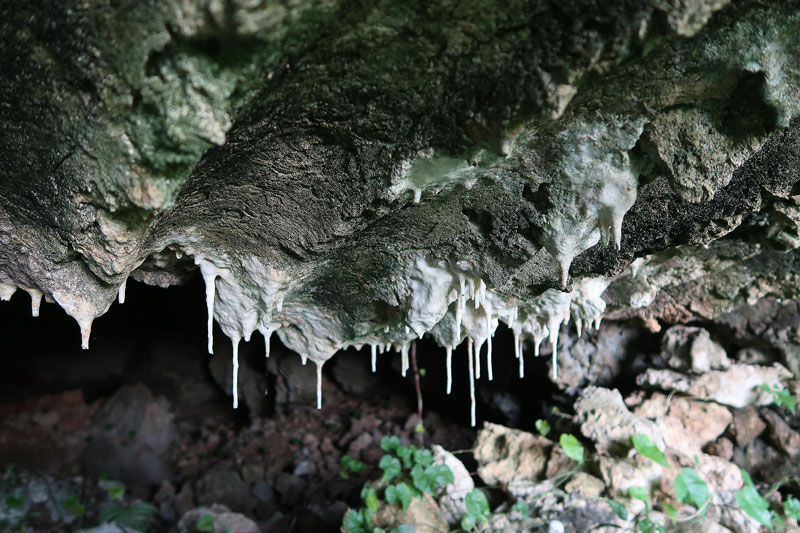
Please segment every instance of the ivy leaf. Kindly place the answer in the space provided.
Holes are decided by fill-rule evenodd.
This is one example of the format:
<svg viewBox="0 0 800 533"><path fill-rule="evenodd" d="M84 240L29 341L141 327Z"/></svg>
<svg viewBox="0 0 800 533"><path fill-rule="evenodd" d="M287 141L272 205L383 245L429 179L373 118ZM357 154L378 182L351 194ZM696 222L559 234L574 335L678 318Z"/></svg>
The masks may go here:
<svg viewBox="0 0 800 533"><path fill-rule="evenodd" d="M523 520L529 517L529 511L528 506L525 502L519 501L512 506L512 511L520 514Z"/></svg>
<svg viewBox="0 0 800 533"><path fill-rule="evenodd" d="M643 487L635 486L630 488L628 492L630 497L634 499L642 501L650 508L651 502L650 497L647 490Z"/></svg>
<svg viewBox="0 0 800 533"><path fill-rule="evenodd" d="M474 489L465 496L465 505L469 516L470 516L474 519L476 523L483 523L487 521L491 513L488 501L484 493L479 489Z"/></svg>
<svg viewBox="0 0 800 533"><path fill-rule="evenodd" d="M634 447L639 454L656 462L666 467L670 467L664 454L651 439L648 435L644 434L632 436L632 443Z"/></svg>
<svg viewBox="0 0 800 533"><path fill-rule="evenodd" d="M760 495L752 484L747 484L735 494L735 500L740 509L748 515L767 528L772 529L772 514L769 510L769 503Z"/></svg>
<svg viewBox="0 0 800 533"><path fill-rule="evenodd" d="M577 438L571 434L564 433L560 437L559 441L562 449L569 458L579 463L582 463L584 459L584 448Z"/></svg>
<svg viewBox="0 0 800 533"><path fill-rule="evenodd" d="M615 500L609 500L606 500L606 502L612 510L617 517L624 521L628 520L628 512L626 508L622 503Z"/></svg>
<svg viewBox="0 0 800 533"><path fill-rule="evenodd" d="M702 479L694 469L688 468L684 468L678 476L674 480L673 485L676 498L680 503L691 503L699 509L705 505L711 495L707 484Z"/></svg>
<svg viewBox="0 0 800 533"><path fill-rule="evenodd" d="M347 455L343 455L340 460L340 463L344 470L344 473L349 472L355 473L357 474L363 472L367 467L367 465L359 461L353 459Z"/></svg>
<svg viewBox="0 0 800 533"><path fill-rule="evenodd" d="M374 488L370 487L364 487L361 492L361 497L369 509L374 512L378 510L378 501L377 494Z"/></svg>
<svg viewBox="0 0 800 533"><path fill-rule="evenodd" d="M663 506L664 510L669 517L674 520L677 520L678 512L676 508L672 505L668 503L664 503Z"/></svg>
<svg viewBox="0 0 800 533"><path fill-rule="evenodd" d="M432 453L428 450L416 450L414 454L414 462L423 466L423 467L427 467L433 463L433 457Z"/></svg>
<svg viewBox="0 0 800 533"><path fill-rule="evenodd" d="M474 518L469 515L470 514L465 514L462 518L460 525L463 531L470 531L477 526Z"/></svg>
<svg viewBox="0 0 800 533"><path fill-rule="evenodd" d="M389 455L384 455L379 463L379 467L383 472L383 481L388 481L400 474L401 468L400 460Z"/></svg>
<svg viewBox="0 0 800 533"><path fill-rule="evenodd" d="M800 521L800 500L796 499L792 495L788 495L787 499L784 503L784 514L789 517L794 519Z"/></svg>
<svg viewBox="0 0 800 533"><path fill-rule="evenodd" d="M404 466L407 470L412 467L412 451L410 447L399 446L395 449L395 453L400 460L402 460Z"/></svg>
<svg viewBox="0 0 800 533"><path fill-rule="evenodd" d="M551 430L551 426L547 420L541 419L535 420L535 427L537 431L541 436L546 437Z"/></svg>
<svg viewBox="0 0 800 533"><path fill-rule="evenodd" d="M196 529L200 531L207 532L211 532L215 531L215 519L213 515L207 514L201 517L196 524ZM353 510L349 512L354 512Z"/></svg>
<svg viewBox="0 0 800 533"><path fill-rule="evenodd" d="M404 512L408 509L412 499L412 491L406 483L398 483L398 484L387 487L385 494L386 500L389 504L394 505L400 504Z"/></svg>
<svg viewBox="0 0 800 533"><path fill-rule="evenodd" d="M400 445L398 436L383 436L380 442L380 446L382 450L388 453L393 453Z"/></svg>

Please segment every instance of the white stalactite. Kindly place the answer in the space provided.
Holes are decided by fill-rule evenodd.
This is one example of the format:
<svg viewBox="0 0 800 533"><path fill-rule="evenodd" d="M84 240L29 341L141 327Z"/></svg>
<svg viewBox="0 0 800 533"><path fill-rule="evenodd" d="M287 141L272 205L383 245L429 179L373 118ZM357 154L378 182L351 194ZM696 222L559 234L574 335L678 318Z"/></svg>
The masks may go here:
<svg viewBox="0 0 800 533"><path fill-rule="evenodd" d="M322 409L322 374L323 362L316 362L316 383L317 405L317 409L320 410Z"/></svg>
<svg viewBox="0 0 800 533"><path fill-rule="evenodd" d="M31 313L32 317L38 317L40 312L40 308L43 295L42 291L35 288L24 288L29 295L31 299Z"/></svg>
<svg viewBox="0 0 800 533"><path fill-rule="evenodd" d="M126 295L126 291L127 279L123 281L118 290L118 302L119 304L123 304L125 303Z"/></svg>
<svg viewBox="0 0 800 533"><path fill-rule="evenodd" d="M376 373L377 351L377 347L375 344L371 344L371 369L372 373Z"/></svg>
<svg viewBox="0 0 800 533"><path fill-rule="evenodd" d="M238 350L240 339L231 339L232 343L232 383L233 405L234 410L238 408L238 373L239 367Z"/></svg>
<svg viewBox="0 0 800 533"><path fill-rule="evenodd" d="M469 344L468 351L469 382L470 384L470 400L471 426L476 427L476 410L475 387L474 362L473 361L473 352Z"/></svg>
<svg viewBox="0 0 800 533"><path fill-rule="evenodd" d="M446 346L446 372L447 376L446 389L446 393L449 395L452 389L452 350L453 350L452 346Z"/></svg>

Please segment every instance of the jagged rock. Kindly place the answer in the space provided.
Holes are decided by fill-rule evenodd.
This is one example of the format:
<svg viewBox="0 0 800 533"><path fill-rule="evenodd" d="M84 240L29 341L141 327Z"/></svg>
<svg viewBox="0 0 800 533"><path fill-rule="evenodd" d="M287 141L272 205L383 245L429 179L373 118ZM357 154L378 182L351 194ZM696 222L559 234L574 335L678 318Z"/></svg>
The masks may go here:
<svg viewBox="0 0 800 533"><path fill-rule="evenodd" d="M218 503L223 505L232 511L246 513L252 512L256 504L255 499L251 496L248 484L244 482L238 473L232 470L211 470L201 477L195 484L194 494L198 505L207 506Z"/></svg>
<svg viewBox="0 0 800 533"><path fill-rule="evenodd" d="M720 370L729 368L731 364L723 347L712 340L709 333L705 329L682 326L674 326L666 331L662 340L662 354L670 367L680 370L690 370L697 374L702 374L711 370Z"/></svg>
<svg viewBox="0 0 800 533"><path fill-rule="evenodd" d="M650 419L656 424L664 440L665 446L690 456L701 453L703 447L716 440L727 428L734 418L727 408L714 403L704 402L678 397L670 397L656 393L635 409L634 413L639 416Z"/></svg>
<svg viewBox="0 0 800 533"><path fill-rule="evenodd" d="M552 442L543 437L522 431L508 428L496 424L486 423L478 434L474 451L475 458L478 463L478 474L487 485L501 484L510 485L534 481L540 478L544 472Z"/></svg>
<svg viewBox="0 0 800 533"><path fill-rule="evenodd" d="M565 493L576 493L586 498L594 499L599 498L605 489L605 483L597 478L584 472L577 472L564 486Z"/></svg>
<svg viewBox="0 0 800 533"><path fill-rule="evenodd" d="M611 497L619 499L628 499L630 487L642 487L649 492L660 485L664 469L657 463L651 460L637 456L631 459L614 459L600 455L599 460L599 468L606 486L606 490ZM644 508L644 503L638 500L629 500L628 505L634 514L641 512Z"/></svg>
<svg viewBox="0 0 800 533"><path fill-rule="evenodd" d="M453 475L454 479L453 483L447 484L441 490L443 494L439 495L438 502L444 519L451 525L459 524L462 517L468 512L464 498L474 489L475 485L470 473L459 459L439 445L432 446L435 462L448 466Z"/></svg>
<svg viewBox="0 0 800 533"><path fill-rule="evenodd" d="M652 329L697 317L712 319L765 297L798 297L796 174L800 107L796 2L628 2L472 4L397 11L391 2L359 6L261 2L185 0L100 4L50 0L3 5L0 54L8 62L0 77L0 161L0 299L9 299L18 288L29 294L34 315L42 299L56 303L78 322L83 347L90 347L92 321L124 297L128 277L166 287L199 272L206 284L210 350L215 319L231 343L233 369L240 341L276 333L286 346L320 367L337 351L350 346L393 347L407 357L410 342L426 334L450 350L468 337L480 352L502 320L519 339L551 343L556 377L559 333L569 319L581 330L598 326L603 314L642 320ZM230 382L236 404L238 379Z"/></svg>
<svg viewBox="0 0 800 533"><path fill-rule="evenodd" d="M99 408L94 418L95 435L84 455L83 461L88 473L95 476L105 475L124 482L134 495L148 495L151 487L160 485L164 480L172 478L167 453L176 436L176 429L168 401L162 397L154 397L146 386L138 384L121 388Z"/></svg>
<svg viewBox="0 0 800 533"><path fill-rule="evenodd" d="M213 520L214 532L221 533L226 530L243 532L248 531L258 531L259 527L254 521L241 514L233 512L223 505L215 504L208 507L197 507L185 513L181 518L177 526L179 532L184 533L198 533L202 530L197 527L200 520L207 516L211 516Z"/></svg>
<svg viewBox="0 0 800 533"><path fill-rule="evenodd" d="M728 370L708 372L697 377L693 377L669 370L650 369L637 377L637 384L641 386L649 386L665 390L672 390L688 394L703 399L711 400L721 404L740 408L749 405L769 405L772 401L771 396L758 388L765 383L768 387L781 386L781 382L791 377L791 373L778 363L770 367L734 364Z"/></svg>
<svg viewBox="0 0 800 533"><path fill-rule="evenodd" d="M787 422L778 414L768 409L764 409L762 414L769 430L769 437L774 444L791 458L796 459L800 454L800 433L791 428Z"/></svg>
<svg viewBox="0 0 800 533"><path fill-rule="evenodd" d="M441 511L435 500L428 493L421 496L413 498L405 512L398 506L385 504L380 507L373 517L373 524L389 531L403 524L411 526L419 533L447 533L449 529L447 522L443 519Z"/></svg>
<svg viewBox="0 0 800 533"><path fill-rule="evenodd" d="M619 391L593 387L584 389L575 404L576 416L581 425L581 433L594 443L598 452L608 452L623 454L632 447L631 438L636 435L644 434L649 436L663 450L664 442L659 430L654 423L646 419L635 415L628 410Z"/></svg>
<svg viewBox="0 0 800 533"><path fill-rule="evenodd" d="M731 427L731 432L739 447L746 447L766 429L766 425L755 408L750 405L741 409L734 410L733 415L733 423Z"/></svg>

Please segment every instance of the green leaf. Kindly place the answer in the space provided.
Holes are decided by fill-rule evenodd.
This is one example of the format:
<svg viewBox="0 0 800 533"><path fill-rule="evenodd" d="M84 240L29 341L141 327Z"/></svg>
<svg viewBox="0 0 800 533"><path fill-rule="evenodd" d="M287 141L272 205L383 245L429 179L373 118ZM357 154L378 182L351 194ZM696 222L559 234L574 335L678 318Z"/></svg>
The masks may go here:
<svg viewBox="0 0 800 533"><path fill-rule="evenodd" d="M666 467L670 467L664 454L651 439L648 435L644 434L632 436L632 442L634 447L639 454L656 462Z"/></svg>
<svg viewBox="0 0 800 533"><path fill-rule="evenodd" d="M377 494L374 488L370 487L364 487L361 492L361 497L369 509L375 512L378 508L378 501Z"/></svg>
<svg viewBox="0 0 800 533"><path fill-rule="evenodd" d="M535 427L538 433L544 437L550 432L551 426L547 420L541 419L535 420Z"/></svg>
<svg viewBox="0 0 800 533"><path fill-rule="evenodd" d="M400 460L389 455L384 455L379 464L380 469L383 471L383 481L388 481L400 474L401 470Z"/></svg>
<svg viewBox="0 0 800 533"><path fill-rule="evenodd" d="M569 458L577 462L582 463L584 459L584 448L577 438L571 434L564 433L560 437L559 441L562 449Z"/></svg>
<svg viewBox="0 0 800 533"><path fill-rule="evenodd" d="M399 446L395 449L395 453L402 462L405 468L409 470L412 466L413 453L410 447L405 447Z"/></svg>
<svg viewBox="0 0 800 533"><path fill-rule="evenodd" d="M351 472L357 474L363 472L367 467L367 465L359 461L353 459L347 455L343 455L340 460L340 464L344 469L345 472ZM346 475L342 476L346 478Z"/></svg>
<svg viewBox="0 0 800 533"><path fill-rule="evenodd" d="M628 492L630 497L644 502L648 507L652 504L650 498L648 491L643 487L635 486L630 488Z"/></svg>
<svg viewBox="0 0 800 533"><path fill-rule="evenodd" d="M678 511L675 507L668 503L664 503L663 508L666 513L671 519L676 520L678 515Z"/></svg>
<svg viewBox="0 0 800 533"><path fill-rule="evenodd" d="M673 483L676 499L681 503L691 503L699 509L705 505L711 495L707 484L702 479L694 469L688 468L684 468L679 475L675 478Z"/></svg>
<svg viewBox="0 0 800 533"><path fill-rule="evenodd" d="M138 531L147 531L155 521L160 511L155 506L144 503L132 505L128 507L114 505L106 508L100 514L99 519L99 523L114 523L120 527ZM205 515L211 517L212 525L210 531L214 531L213 522L213 516Z"/></svg>
<svg viewBox="0 0 800 533"><path fill-rule="evenodd" d="M465 514L461 520L460 526L463 531L469 531L476 527L476 523L474 518L467 514Z"/></svg>
<svg viewBox="0 0 800 533"><path fill-rule="evenodd" d="M400 445L398 437L394 436L382 436L380 443L381 449L388 453L393 453Z"/></svg>
<svg viewBox="0 0 800 533"><path fill-rule="evenodd" d="M735 494L735 500L740 509L748 515L767 528L772 529L772 514L769 510L769 503L760 495L752 484L747 484Z"/></svg>
<svg viewBox="0 0 800 533"><path fill-rule="evenodd" d="M620 502L613 500L607 499L606 502L612 510L617 517L624 521L628 520L628 512L626 507Z"/></svg>
<svg viewBox="0 0 800 533"><path fill-rule="evenodd" d="M411 471L412 484L421 492L433 495L436 487L434 480L421 464L415 464Z"/></svg>
<svg viewBox="0 0 800 533"><path fill-rule="evenodd" d="M528 506L525 502L519 501L512 506L512 511L518 513L522 516L522 519L526 519L529 515L529 511Z"/></svg>
<svg viewBox="0 0 800 533"><path fill-rule="evenodd" d="M125 485L116 485L108 487L107 492L109 496L112 500L116 500L119 501L123 499L125 494Z"/></svg>
<svg viewBox="0 0 800 533"><path fill-rule="evenodd" d="M798 521L800 521L800 500L796 499L792 495L788 495L783 507L785 515Z"/></svg>
<svg viewBox="0 0 800 533"><path fill-rule="evenodd" d="M411 502L413 496L410 487L405 483L398 483L398 484L387 487L385 494L386 500L389 504L394 505L400 504L404 513L407 509Z"/></svg>
<svg viewBox="0 0 800 533"><path fill-rule="evenodd" d="M795 413L796 406L796 402L790 391L785 388L783 388L775 392L775 397L774 402L776 405L785 407L789 410L791 414Z"/></svg>
<svg viewBox="0 0 800 533"><path fill-rule="evenodd" d="M23 509L25 500L24 496L21 494L13 494L15 495L10 495L5 498L5 504L9 509L19 511Z"/></svg>
<svg viewBox="0 0 800 533"><path fill-rule="evenodd" d="M61 501L64 509L68 512L74 516L78 517L82 516L85 512L85 505L80 504L76 496L71 496Z"/></svg>
<svg viewBox="0 0 800 533"><path fill-rule="evenodd" d="M393 529L391 533L416 533L416 530L411 526L403 524L394 529Z"/></svg>
<svg viewBox="0 0 800 533"><path fill-rule="evenodd" d="M200 531L211 532L215 532L215 520L213 515L208 514L201 517L196 524L196 529Z"/></svg>
<svg viewBox="0 0 800 533"><path fill-rule="evenodd" d="M414 453L414 462L423 466L423 467L427 467L433 463L433 457L432 453L428 450L416 450Z"/></svg>
<svg viewBox="0 0 800 533"><path fill-rule="evenodd" d="M465 505L469 516L470 516L474 519L476 523L483 523L487 521L491 513L488 501L482 490L476 488L468 493L465 498Z"/></svg>

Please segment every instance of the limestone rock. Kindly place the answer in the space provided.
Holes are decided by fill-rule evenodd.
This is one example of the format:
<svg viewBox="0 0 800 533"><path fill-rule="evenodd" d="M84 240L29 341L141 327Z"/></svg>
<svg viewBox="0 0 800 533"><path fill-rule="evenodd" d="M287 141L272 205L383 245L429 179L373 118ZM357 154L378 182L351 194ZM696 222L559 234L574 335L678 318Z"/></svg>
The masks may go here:
<svg viewBox="0 0 800 533"><path fill-rule="evenodd" d="M442 490L443 494L437 499L444 518L450 525L458 524L467 511L466 505L464 500L467 494L473 490L475 485L470 473L459 459L439 445L433 445L434 460L438 463L446 465L453 474L454 479L453 483L445 485Z"/></svg>
<svg viewBox="0 0 800 533"><path fill-rule="evenodd" d="M711 400L721 404L739 408L749 405L769 405L772 401L771 396L758 388L764 383L771 388L792 376L787 369L777 363L770 367L750 365L733 364L728 370L712 371L697 377L692 377L669 370L650 369L637 377L637 384L685 393L703 399Z"/></svg>
<svg viewBox="0 0 800 533"><path fill-rule="evenodd" d="M503 427L495 424L485 423L478 435L474 452L475 458L478 463L478 473L483 481L488 485L500 484L507 485L534 481L540 478L545 471L547 460L552 443L543 437L522 431Z"/></svg>
<svg viewBox="0 0 800 533"><path fill-rule="evenodd" d="M221 533L227 529L231 531L258 531L258 525L252 520L241 514L233 512L223 505L217 504L207 507L198 507L187 512L182 516L177 526L180 533L200 533L197 525L200 520L207 516L211 516L213 520L214 530L215 533Z"/></svg>
<svg viewBox="0 0 800 533"><path fill-rule="evenodd" d="M631 438L636 435L644 434L649 436L660 448L664 448L664 441L658 429L654 423L644 418L637 416L629 411L618 391L594 387L588 387L582 391L581 395L575 404L576 416L581 425L581 431L583 435L592 441L599 452L608 452L623 454L632 447Z"/></svg>
<svg viewBox="0 0 800 533"><path fill-rule="evenodd" d="M702 374L711 370L727 369L731 364L723 347L712 340L708 331L701 328L695 328L677 325L666 331L662 340L662 353L665 359L671 367L680 370L688 369L697 374Z"/></svg>

